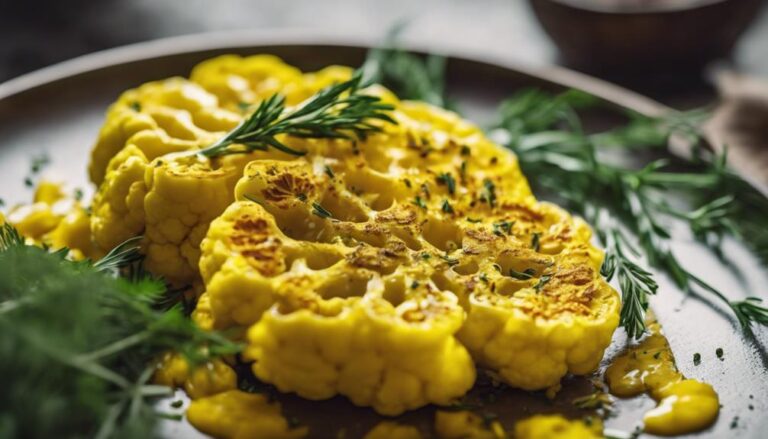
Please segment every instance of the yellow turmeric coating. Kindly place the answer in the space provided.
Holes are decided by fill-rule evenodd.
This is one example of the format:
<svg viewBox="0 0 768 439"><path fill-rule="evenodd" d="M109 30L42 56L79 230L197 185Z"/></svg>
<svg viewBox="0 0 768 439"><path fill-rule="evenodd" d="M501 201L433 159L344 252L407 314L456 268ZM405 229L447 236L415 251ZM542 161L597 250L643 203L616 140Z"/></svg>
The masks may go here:
<svg viewBox="0 0 768 439"><path fill-rule="evenodd" d="M369 431L362 439L422 439L423 437L419 430L415 427L410 425L405 425L390 421L382 421Z"/></svg>
<svg viewBox="0 0 768 439"><path fill-rule="evenodd" d="M602 254L591 245L589 227L553 205L536 202L513 154L488 140L477 127L452 113L423 103L402 102L380 86L366 90L395 106L392 116L398 124L382 124L382 132L360 140L279 138L282 143L307 154L298 158L273 149L209 160L186 153L210 145L247 116L261 100L279 91L290 105L297 105L323 87L349 78L352 70L339 66L305 74L271 56L224 56L196 66L189 80L177 78L151 83L125 93L111 108L92 155L89 174L99 186L90 223L97 246L103 250L142 233L149 270L177 284L199 283L206 288L192 317L204 328L248 328L246 355L259 379L314 400L340 395L389 415L431 403L446 404L465 393L474 381L476 364L495 371L509 384L527 389L552 388L567 373L586 374L595 369L618 323L619 296L598 275Z"/></svg>
<svg viewBox="0 0 768 439"><path fill-rule="evenodd" d="M485 420L480 416L469 411L437 411L435 415L435 422L434 426L436 435L440 439L504 439L508 437L501 423L496 420Z"/></svg>
<svg viewBox="0 0 768 439"><path fill-rule="evenodd" d="M174 388L183 388L190 398L195 399L213 395L237 388L237 378L233 369L221 360L215 360L196 366L191 370L186 360L179 354L170 352L164 354L156 369L153 380L156 384L163 385Z"/></svg>
<svg viewBox="0 0 768 439"><path fill-rule="evenodd" d="M602 422L598 419L591 418L589 423L579 420L569 420L559 415L537 415L521 421L515 425L515 439L603 439L603 427Z"/></svg>
<svg viewBox="0 0 768 439"><path fill-rule="evenodd" d="M175 78L150 83L124 93L111 107L92 153L89 171L92 181L100 187L93 203L92 232L95 245L103 253L129 238L142 234L146 237L144 244L149 270L178 285L193 283L198 279L199 246L211 220L220 214L233 200L232 189L244 166L251 158L287 158L284 153L271 151L210 161L174 154L199 149L213 143L240 122L245 114L243 104L254 103L278 91L288 94L288 102L297 103L335 81L348 79L352 69L332 66L319 72L304 75L271 56L256 56L243 59L230 56L207 61L196 67L190 80ZM241 90L238 85L247 84L248 94ZM237 75L244 75L239 81Z"/></svg>
<svg viewBox="0 0 768 439"><path fill-rule="evenodd" d="M677 369L671 349L659 323L654 320L647 325L650 333L643 341L615 359L605 372L606 380L612 394L623 397L631 397L646 392L659 403L657 407L646 413L644 417L645 431L652 434L663 435L678 435L702 430L712 424L716 419L719 412L719 398L711 385L691 379L687 379Z"/></svg>
<svg viewBox="0 0 768 439"><path fill-rule="evenodd" d="M187 412L187 417L190 423L199 430L216 438L229 439L292 439L304 437L309 430L305 427L291 427L286 419L281 413L280 404L269 401L267 395L247 393L237 390L231 390L218 394L193 400Z"/></svg>
<svg viewBox="0 0 768 439"><path fill-rule="evenodd" d="M249 355L256 360L254 370L261 379L309 398L327 398L338 392L389 415L441 398L401 396L410 403L385 403L369 395L353 397L337 371L346 360L322 357L327 344L341 350L343 332L360 325L357 309L377 303L401 317L393 326L406 329L412 320L429 322L423 336L438 346L457 341L468 349L475 361L498 372L509 384L527 389L554 387L567 372L586 374L596 368L618 322L619 298L598 274L602 254L589 244L590 232L586 225L553 205L535 202L513 156L486 140L478 130L452 114L421 104L403 102L395 114L400 124L355 145L340 141L297 141L291 145L309 153L293 160L257 160L250 163L235 190L237 201L212 225L202 246L201 273L206 286L214 328L251 325ZM453 330L438 333L436 312L424 307L423 292L437 298L427 303L449 303L448 297L457 299L450 312ZM467 389L459 385L444 394L457 396ZM487 201L489 181L493 182L493 202ZM328 374L316 380L319 363ZM460 372L468 378L461 382L471 384L474 373ZM444 174L451 174L455 182L450 187ZM445 200L451 205L452 213L441 208ZM436 376L432 370L423 370L424 377ZM407 345L414 346L419 342L412 336ZM293 354L294 343L304 349ZM317 205L328 212L318 216ZM368 373L381 370L378 362ZM311 335L284 337L282 333Z"/></svg>
<svg viewBox="0 0 768 439"><path fill-rule="evenodd" d="M71 256L76 259L98 256L91 243L89 215L81 203L72 196L65 193L61 184L43 180L37 185L32 204L18 206L12 209L8 216L7 221L11 224L26 238L40 245L46 245L55 250L69 247Z"/></svg>

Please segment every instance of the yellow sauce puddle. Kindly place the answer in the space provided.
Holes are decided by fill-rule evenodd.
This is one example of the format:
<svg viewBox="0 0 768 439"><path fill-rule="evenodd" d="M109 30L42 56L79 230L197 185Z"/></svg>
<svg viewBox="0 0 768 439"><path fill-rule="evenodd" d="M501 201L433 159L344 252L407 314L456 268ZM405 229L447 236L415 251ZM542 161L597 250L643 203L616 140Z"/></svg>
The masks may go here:
<svg viewBox="0 0 768 439"><path fill-rule="evenodd" d="M719 398L711 385L692 379L687 379L677 369L672 351L660 325L649 312L648 330L650 334L641 342L614 360L605 373L605 378L612 394L621 397L630 397L645 393L649 394L657 402L657 406L645 414L643 421L645 432L660 435L679 435L701 430L711 425L717 418L719 411Z"/></svg>

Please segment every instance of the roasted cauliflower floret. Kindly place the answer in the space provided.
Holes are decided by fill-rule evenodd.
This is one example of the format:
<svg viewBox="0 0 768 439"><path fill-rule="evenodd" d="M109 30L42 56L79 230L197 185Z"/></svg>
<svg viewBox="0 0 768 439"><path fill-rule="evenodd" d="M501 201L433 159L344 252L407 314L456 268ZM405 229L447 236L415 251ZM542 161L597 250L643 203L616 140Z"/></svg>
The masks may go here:
<svg viewBox="0 0 768 439"><path fill-rule="evenodd" d="M515 426L515 439L599 439L603 438L603 426L600 419L591 418L589 423L579 420L569 420L559 415L537 415L518 422Z"/></svg>
<svg viewBox="0 0 768 439"><path fill-rule="evenodd" d="M501 423L496 420L487 420L480 416L469 411L437 411L435 415L434 427L438 438L443 439L504 439L508 437Z"/></svg>
<svg viewBox="0 0 768 439"><path fill-rule="evenodd" d="M96 247L103 253L129 238L142 234L146 236L144 248L149 270L176 284L194 283L198 277L199 245L211 220L217 216L233 201L232 188L246 163L254 157L286 159L290 157L280 151L266 151L244 156L226 157L210 162L194 158L192 151L209 146L238 124L249 111L246 104L254 103L277 92L290 93L290 102L297 103L333 82L350 78L351 69L336 67L305 75L275 58L258 56L249 58L223 57L202 63L193 71L191 80L176 78L149 83L124 93L109 109L106 122L93 149L89 169L91 180L99 186L94 202L91 227ZM244 82L252 93L234 99L234 91Z"/></svg>
<svg viewBox="0 0 768 439"><path fill-rule="evenodd" d="M294 439L304 437L309 432L306 427L291 427L288 421L281 413L280 404L270 401L266 395L248 393L237 390L231 390L226 392L193 400L187 412L188 421L199 430L216 438L229 439Z"/></svg>
<svg viewBox="0 0 768 439"><path fill-rule="evenodd" d="M220 107L217 97L207 92L200 86L182 78L172 78L167 80L148 83L136 89L126 91L108 110L105 123L92 150L89 170L90 180L99 185L103 182L110 161L124 148L129 145L134 145L150 160L168 153L198 149L212 142L239 123L242 115Z"/></svg>
<svg viewBox="0 0 768 439"><path fill-rule="evenodd" d="M200 244L211 221L216 217L232 202L234 185L240 174L240 167L224 165L217 167L209 161L194 155L163 156L148 163L143 153L133 146L127 146L110 162L107 177L94 198L91 224L94 240L99 248L107 250L132 237L144 234L145 265L150 271L175 284L191 283L197 279Z"/></svg>
<svg viewBox="0 0 768 439"><path fill-rule="evenodd" d="M390 421L382 421L369 431L362 439L421 439L424 437L421 433L415 426L409 425L405 425Z"/></svg>
<svg viewBox="0 0 768 439"><path fill-rule="evenodd" d="M70 249L70 255L76 259L91 258L99 256L98 252L94 251L90 235L90 219L87 211L80 201L73 196L65 193L61 184L43 180L38 185L35 191L33 203L14 207L8 215L7 221L15 227L24 237L38 245L45 245L54 250L65 248Z"/></svg>
<svg viewBox="0 0 768 439"><path fill-rule="evenodd" d="M307 75L271 56L223 56L196 66L189 80L174 78L126 92L112 108L93 153L90 177L99 185L91 225L97 246L105 250L130 237L143 234L148 269L177 284L201 282L204 291L192 316L202 328L233 329L249 343L244 355L259 379L314 400L340 395L385 414L395 414L430 403L447 404L472 387L476 364L494 371L509 384L527 389L554 388L565 373L585 374L595 369L618 323L619 297L598 274L603 255L590 244L591 232L584 223L551 204L536 202L514 156L485 137L480 129L451 112L422 103L400 101L381 86L366 89L394 106L390 116L396 121L361 139L309 139L280 135L278 141L304 154L295 156L273 149L209 160L197 157L193 151L212 145L268 97L280 92L289 105L298 105L323 87L350 78L351 69L335 66Z"/></svg>

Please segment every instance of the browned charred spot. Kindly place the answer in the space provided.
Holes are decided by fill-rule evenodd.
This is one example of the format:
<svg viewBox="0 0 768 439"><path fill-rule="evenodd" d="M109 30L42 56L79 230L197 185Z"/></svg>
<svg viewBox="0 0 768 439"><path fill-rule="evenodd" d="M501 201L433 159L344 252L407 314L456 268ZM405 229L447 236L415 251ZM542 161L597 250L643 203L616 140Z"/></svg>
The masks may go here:
<svg viewBox="0 0 768 439"><path fill-rule="evenodd" d="M417 309L412 309L405 311L402 315L403 320L410 322L422 322L426 319L426 315L421 310Z"/></svg>
<svg viewBox="0 0 768 439"><path fill-rule="evenodd" d="M251 266L265 276L272 276L280 273L283 269L280 255L281 241L269 233L269 224L264 218L254 218L249 216L245 216L237 219L233 225L233 232L230 237L230 241L237 249L242 256L246 258Z"/></svg>
<svg viewBox="0 0 768 439"><path fill-rule="evenodd" d="M502 211L511 212L513 216L519 219L531 222L538 222L542 221L545 217L541 213L536 211L529 206L517 203L503 203L501 206Z"/></svg>
<svg viewBox="0 0 768 439"><path fill-rule="evenodd" d="M268 187L262 191L265 199L269 201L278 202L287 199L292 199L301 196L311 196L314 192L315 187L310 178L306 174L298 175L289 172L285 172L270 179L268 183Z"/></svg>
<svg viewBox="0 0 768 439"><path fill-rule="evenodd" d="M558 271L553 280L556 280L563 283L578 286L582 286L592 282L594 275L593 269L591 267L584 265L579 265L574 267Z"/></svg>
<svg viewBox="0 0 768 439"><path fill-rule="evenodd" d="M399 266L401 261L405 256L407 248L401 241L389 241L384 248L378 248L365 244L361 244L351 253L347 257L347 261L355 267L371 269L386 274L393 272Z"/></svg>
<svg viewBox="0 0 768 439"><path fill-rule="evenodd" d="M239 218L234 222L233 229L236 231L240 231L248 233L262 233L268 229L268 224L266 220L262 218L254 218L250 216L244 216Z"/></svg>
<svg viewBox="0 0 768 439"><path fill-rule="evenodd" d="M415 223L417 219L417 215L415 211L406 207L400 207L402 208L392 209L379 213L376 217L376 221L384 223L393 222L402 225L409 225Z"/></svg>
<svg viewBox="0 0 768 439"><path fill-rule="evenodd" d="M468 228L465 232L466 236L474 240L481 242L489 242L498 239L496 235L486 230L482 229Z"/></svg>

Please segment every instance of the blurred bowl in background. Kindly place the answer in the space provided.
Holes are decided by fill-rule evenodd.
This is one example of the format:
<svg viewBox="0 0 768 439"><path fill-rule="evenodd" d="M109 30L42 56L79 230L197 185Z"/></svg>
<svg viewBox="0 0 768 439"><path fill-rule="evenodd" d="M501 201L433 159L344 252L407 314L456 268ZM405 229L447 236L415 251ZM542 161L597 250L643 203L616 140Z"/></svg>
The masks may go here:
<svg viewBox="0 0 768 439"><path fill-rule="evenodd" d="M535 14L545 31L559 48L562 59L566 64L575 68L597 74L629 73L640 75L662 71L699 71L710 61L728 56L736 43L765 3L764 0L529 0Z"/></svg>

